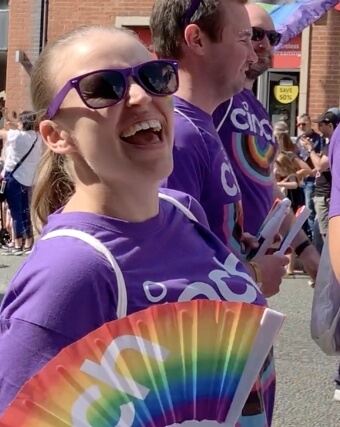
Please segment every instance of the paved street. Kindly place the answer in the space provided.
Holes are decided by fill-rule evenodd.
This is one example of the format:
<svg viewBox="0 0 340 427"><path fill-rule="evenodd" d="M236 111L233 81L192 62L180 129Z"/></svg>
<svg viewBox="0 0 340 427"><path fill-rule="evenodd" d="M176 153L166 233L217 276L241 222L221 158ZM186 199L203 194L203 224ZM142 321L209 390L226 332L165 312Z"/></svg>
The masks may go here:
<svg viewBox="0 0 340 427"><path fill-rule="evenodd" d="M334 390L332 379L336 371L336 359L324 356L312 342L309 333L309 321L312 292L307 283L307 278L303 277L284 281L281 294L270 301L271 307L285 313L287 318L276 344L276 354L278 381L278 390L275 420L272 427L340 427L340 404L332 401ZM0 256L0 293L4 292L10 278L22 262L22 258Z"/></svg>

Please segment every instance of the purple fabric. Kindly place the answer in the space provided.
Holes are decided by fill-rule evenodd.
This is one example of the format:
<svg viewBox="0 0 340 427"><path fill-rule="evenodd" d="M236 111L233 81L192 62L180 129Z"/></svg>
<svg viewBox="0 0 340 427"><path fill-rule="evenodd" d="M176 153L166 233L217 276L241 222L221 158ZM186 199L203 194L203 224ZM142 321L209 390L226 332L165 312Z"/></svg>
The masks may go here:
<svg viewBox="0 0 340 427"><path fill-rule="evenodd" d="M241 196L238 184L225 151L212 121L212 117L200 109L182 99L175 97L175 134L174 157L174 170L170 177L162 183L162 186L182 191L197 199L204 209L208 219L211 230L230 248L239 250L239 243L242 232L241 226L242 214Z"/></svg>
<svg viewBox="0 0 340 427"><path fill-rule="evenodd" d="M329 214L329 218L335 217L340 215L340 125L335 130L332 137L330 142L329 153L329 159L332 176L332 182L330 203Z"/></svg>
<svg viewBox="0 0 340 427"><path fill-rule="evenodd" d="M241 190L244 214L244 230L254 235L257 234L273 203L273 183L271 172L277 149L268 114L262 105L256 98L251 90L246 89L231 100L224 103L218 107L213 116L214 122L225 149L228 155Z"/></svg>
<svg viewBox="0 0 340 427"><path fill-rule="evenodd" d="M116 276L107 260L87 244L73 237L58 237L48 240L39 240L32 253L15 276L4 298L0 312L0 414L4 410L24 383L39 370L64 347L80 339L103 324L116 318L117 298ZM144 223L129 223L100 215L77 212L51 215L42 235L63 228L70 228L84 231L96 237L111 251L123 272L128 296L128 314L138 311L155 304L205 298L220 300L245 301L261 305L267 304L242 265L204 225L193 223L177 208L165 200L160 200L160 214ZM188 196L170 191L188 207L201 222L206 221L202 207ZM271 395L270 407L275 396Z"/></svg>
<svg viewBox="0 0 340 427"><path fill-rule="evenodd" d="M265 9L269 12L274 22L277 31L282 34L282 38L279 44L276 48L276 50L280 49L287 42L299 34L306 28L312 24L325 14L329 10L334 7L339 3L339 0L302 0L298 1L293 1L283 2L284 4L280 1L274 2L280 4L277 6L271 6L273 2L267 2L271 5L265 5ZM266 2L262 2L264 5Z"/></svg>

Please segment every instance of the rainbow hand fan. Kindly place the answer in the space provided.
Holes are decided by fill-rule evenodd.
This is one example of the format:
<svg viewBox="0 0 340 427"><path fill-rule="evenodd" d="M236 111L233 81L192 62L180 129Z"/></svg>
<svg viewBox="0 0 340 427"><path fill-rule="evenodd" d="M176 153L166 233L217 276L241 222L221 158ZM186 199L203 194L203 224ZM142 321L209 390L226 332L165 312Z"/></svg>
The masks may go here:
<svg viewBox="0 0 340 427"><path fill-rule="evenodd" d="M24 386L0 420L1 427L157 427L229 426L235 427L245 403L284 319L283 315L267 308L250 304L203 300L159 305L106 324L77 342L64 349Z"/></svg>

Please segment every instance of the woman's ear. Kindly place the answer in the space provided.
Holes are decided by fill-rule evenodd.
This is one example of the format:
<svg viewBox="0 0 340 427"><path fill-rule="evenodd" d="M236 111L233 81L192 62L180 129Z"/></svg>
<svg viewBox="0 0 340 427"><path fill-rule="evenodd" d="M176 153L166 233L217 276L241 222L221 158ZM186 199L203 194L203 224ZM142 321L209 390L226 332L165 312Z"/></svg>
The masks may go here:
<svg viewBox="0 0 340 427"><path fill-rule="evenodd" d="M74 140L69 133L61 129L58 124L50 120L45 120L40 123L39 128L40 133L46 145L54 152L61 155L70 154L78 151Z"/></svg>

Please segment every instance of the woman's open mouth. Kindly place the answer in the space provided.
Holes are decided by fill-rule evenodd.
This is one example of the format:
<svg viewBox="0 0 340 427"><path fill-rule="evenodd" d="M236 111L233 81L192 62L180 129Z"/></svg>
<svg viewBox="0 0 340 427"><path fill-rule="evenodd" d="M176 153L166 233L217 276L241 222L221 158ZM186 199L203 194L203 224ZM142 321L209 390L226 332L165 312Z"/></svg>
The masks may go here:
<svg viewBox="0 0 340 427"><path fill-rule="evenodd" d="M124 131L120 136L123 141L129 144L141 147L145 147L154 145L159 144L163 142L163 135L162 126L159 120L155 119L151 119L137 123L131 126Z"/></svg>

